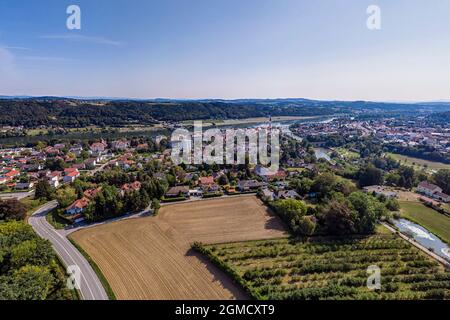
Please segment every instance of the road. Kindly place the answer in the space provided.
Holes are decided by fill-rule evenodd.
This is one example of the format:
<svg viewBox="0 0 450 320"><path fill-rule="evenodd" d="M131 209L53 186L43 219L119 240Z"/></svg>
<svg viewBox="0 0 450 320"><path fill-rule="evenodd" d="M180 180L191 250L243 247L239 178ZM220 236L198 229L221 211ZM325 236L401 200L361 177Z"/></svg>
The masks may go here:
<svg viewBox="0 0 450 320"><path fill-rule="evenodd" d="M22 200L21 199L29 196L34 195L34 190L30 190L32 191L17 192L5 193L0 193L0 199L4 200L9 199L17 198L18 200Z"/></svg>
<svg viewBox="0 0 450 320"><path fill-rule="evenodd" d="M28 220L28 222L33 228L39 236L50 241L58 255L61 259L66 267L69 266L75 265L79 267L81 271L80 286L80 291L81 295L84 300L108 300L108 297L99 279L87 260L83 256L62 233L55 229L48 223L45 217L47 213L57 207L56 201L52 201L39 208Z"/></svg>

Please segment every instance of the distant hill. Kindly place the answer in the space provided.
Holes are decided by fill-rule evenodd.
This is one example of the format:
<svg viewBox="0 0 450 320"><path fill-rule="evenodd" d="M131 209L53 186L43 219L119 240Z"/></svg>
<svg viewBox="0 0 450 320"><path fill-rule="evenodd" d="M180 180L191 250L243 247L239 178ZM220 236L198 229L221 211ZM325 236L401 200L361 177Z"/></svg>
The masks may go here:
<svg viewBox="0 0 450 320"><path fill-rule="evenodd" d="M179 121L199 119L238 119L254 117L283 116L321 116L341 114L359 114L363 113L376 114L380 112L392 114L407 114L416 115L422 113L428 114L433 112L450 110L450 104L407 104L358 101L351 102L333 101L323 101L293 98L283 99L249 99L227 100L214 99L196 100L176 100L166 99L140 100L100 98L32 97L23 96L10 99L3 97L0 101L0 125L35 127L41 125L51 125L69 127L81 127L90 125L107 126L121 126L134 123L151 124L160 121Z"/></svg>
<svg viewBox="0 0 450 320"><path fill-rule="evenodd" d="M446 111L448 112L434 113L432 114L428 117L430 121L444 125L450 127L450 111Z"/></svg>

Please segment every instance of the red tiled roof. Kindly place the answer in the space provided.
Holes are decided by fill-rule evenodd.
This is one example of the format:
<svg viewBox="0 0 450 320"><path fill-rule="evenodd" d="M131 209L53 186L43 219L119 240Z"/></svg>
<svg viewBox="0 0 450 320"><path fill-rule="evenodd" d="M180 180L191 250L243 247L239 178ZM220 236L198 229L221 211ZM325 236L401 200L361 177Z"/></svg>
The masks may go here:
<svg viewBox="0 0 450 320"><path fill-rule="evenodd" d="M214 184L214 178L211 176L207 176L209 177L200 177L199 180L200 184L205 185Z"/></svg>
<svg viewBox="0 0 450 320"><path fill-rule="evenodd" d="M85 198L82 198L77 200L68 207L67 206L66 210L74 209L75 208L82 209L86 207L89 203L89 199Z"/></svg>
<svg viewBox="0 0 450 320"><path fill-rule="evenodd" d="M21 173L20 172L16 170L12 170L5 174L6 177L12 177L17 175Z"/></svg>
<svg viewBox="0 0 450 320"><path fill-rule="evenodd" d="M69 172L65 175L71 177L76 177L80 175L81 174L77 171L79 170L77 170Z"/></svg>
<svg viewBox="0 0 450 320"><path fill-rule="evenodd" d="M121 190L126 191L136 191L140 189L141 187L141 183L138 181L136 181L132 183L124 184L121 188Z"/></svg>
<svg viewBox="0 0 450 320"><path fill-rule="evenodd" d="M84 196L87 198L91 198L95 197L97 193L101 191L102 189L103 188L99 187L98 188L86 190L84 193Z"/></svg>

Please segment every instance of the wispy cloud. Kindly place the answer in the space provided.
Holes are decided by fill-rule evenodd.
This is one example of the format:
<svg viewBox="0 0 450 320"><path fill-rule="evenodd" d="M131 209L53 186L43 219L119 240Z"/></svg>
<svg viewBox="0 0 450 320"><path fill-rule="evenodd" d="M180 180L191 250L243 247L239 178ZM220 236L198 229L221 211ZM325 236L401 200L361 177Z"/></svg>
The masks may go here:
<svg viewBox="0 0 450 320"><path fill-rule="evenodd" d="M30 51L31 49L26 47L16 46L3 46L2 48L9 50L21 50Z"/></svg>
<svg viewBox="0 0 450 320"><path fill-rule="evenodd" d="M116 41L112 40L102 37L96 37L80 35L43 35L38 38L44 39L65 40L63 41L79 42L96 44L103 45L120 46L124 44L123 42Z"/></svg>
<svg viewBox="0 0 450 320"><path fill-rule="evenodd" d="M75 59L62 57L43 56L23 56L25 57L21 57L21 59L32 61L54 61L58 62L59 61L61 62L76 61Z"/></svg>
<svg viewBox="0 0 450 320"><path fill-rule="evenodd" d="M7 49L3 47L0 46L0 79L4 76L10 76L15 70L14 60L15 58L13 54Z"/></svg>

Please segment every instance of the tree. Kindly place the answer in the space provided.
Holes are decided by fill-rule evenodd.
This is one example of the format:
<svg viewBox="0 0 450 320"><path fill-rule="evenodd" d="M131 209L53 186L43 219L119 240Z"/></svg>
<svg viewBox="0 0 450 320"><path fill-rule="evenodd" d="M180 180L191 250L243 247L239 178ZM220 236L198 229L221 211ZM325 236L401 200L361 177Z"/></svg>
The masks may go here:
<svg viewBox="0 0 450 320"><path fill-rule="evenodd" d="M16 300L71 299L71 295L65 286L64 276L60 270L56 261L56 257L49 242L38 237L29 225L22 221L9 221L0 223L0 300Z"/></svg>
<svg viewBox="0 0 450 320"><path fill-rule="evenodd" d="M355 219L356 221L356 215L354 211L344 202L340 202L333 200L329 205L324 215L324 223L327 230L330 234L337 235L341 235L354 233L356 230Z"/></svg>
<svg viewBox="0 0 450 320"><path fill-rule="evenodd" d="M81 158L84 160L88 159L89 158L89 154L86 150L82 150L80 154Z"/></svg>
<svg viewBox="0 0 450 320"><path fill-rule="evenodd" d="M218 178L218 183L221 185L227 185L229 182L227 176L224 174L222 175Z"/></svg>
<svg viewBox="0 0 450 320"><path fill-rule="evenodd" d="M307 212L307 207L303 201L291 199L284 200L278 200L273 202L272 205L275 210L280 217L287 223L288 223L291 228L295 233L299 232L299 226L301 217L305 216Z"/></svg>
<svg viewBox="0 0 450 320"><path fill-rule="evenodd" d="M415 181L415 173L413 167L402 166L398 169L398 173L400 177L398 184L398 186L410 189L416 184Z"/></svg>
<svg viewBox="0 0 450 320"><path fill-rule="evenodd" d="M68 165L65 163L63 159L59 158L50 158L46 160L45 164L46 168L53 171L55 170L59 171L63 171Z"/></svg>
<svg viewBox="0 0 450 320"><path fill-rule="evenodd" d="M316 222L315 217L311 216L304 216L299 219L298 228L299 233L300 233L306 236L310 236L313 235L316 228Z"/></svg>
<svg viewBox="0 0 450 320"><path fill-rule="evenodd" d="M370 164L364 168L360 170L359 176L358 183L361 188L367 186L377 185L381 185L383 182L383 171L377 168Z"/></svg>
<svg viewBox="0 0 450 320"><path fill-rule="evenodd" d="M19 268L28 265L45 266L49 264L55 257L51 245L48 241L38 238L34 239L25 241L17 245L12 248L11 253L10 261L11 265L15 268Z"/></svg>
<svg viewBox="0 0 450 320"><path fill-rule="evenodd" d="M387 175L386 173L385 180L386 184L390 186L399 186L399 183L401 178L399 174L395 173L388 173Z"/></svg>
<svg viewBox="0 0 450 320"><path fill-rule="evenodd" d="M291 182L291 187L294 188L299 195L305 195L309 193L314 182L311 179L307 178L303 178L301 179L296 179Z"/></svg>
<svg viewBox="0 0 450 320"><path fill-rule="evenodd" d="M151 207L154 211L154 215L158 215L157 214L161 206L159 200L157 199L153 199L151 205Z"/></svg>
<svg viewBox="0 0 450 320"><path fill-rule="evenodd" d="M65 208L67 207L74 202L77 198L77 193L75 189L69 186L66 186L66 187L58 189L56 193L55 197L59 204L61 208Z"/></svg>
<svg viewBox="0 0 450 320"><path fill-rule="evenodd" d="M399 202L395 199L388 199L385 204L387 209L391 211L398 211L400 210L400 206Z"/></svg>
<svg viewBox="0 0 450 320"><path fill-rule="evenodd" d="M47 297L52 287L52 276L49 271L47 267L35 266L27 265L14 272L12 277L13 287L17 288L16 294L18 300L45 300Z"/></svg>
<svg viewBox="0 0 450 320"><path fill-rule="evenodd" d="M97 221L116 216L121 213L123 208L123 204L118 193L116 187L108 185L103 185L102 191L97 194L94 199L95 207L93 214L90 214L90 220Z"/></svg>
<svg viewBox="0 0 450 320"><path fill-rule="evenodd" d="M433 179L436 184L437 185L442 188L443 192L447 194L450 194L450 169L440 169L433 175Z"/></svg>
<svg viewBox="0 0 450 320"><path fill-rule="evenodd" d="M36 186L35 193L35 198L38 199L44 199L51 200L53 197L53 191L50 185L47 180L43 179L41 180L39 180Z"/></svg>
<svg viewBox="0 0 450 320"><path fill-rule="evenodd" d="M1 200L0 198L0 220L22 220L25 218L27 209L25 205L16 199Z"/></svg>
<svg viewBox="0 0 450 320"><path fill-rule="evenodd" d="M314 181L314 183L311 189L313 191L317 193L319 199L322 199L329 196L330 194L334 189L335 185L337 181L337 177L333 173L325 172L317 177Z"/></svg>
<svg viewBox="0 0 450 320"><path fill-rule="evenodd" d="M355 221L356 231L360 233L370 233L374 232L376 225L380 218L386 214L386 209L385 205L374 197L359 191L360 192L353 192L348 198L352 209L354 209L357 215L357 219Z"/></svg>

